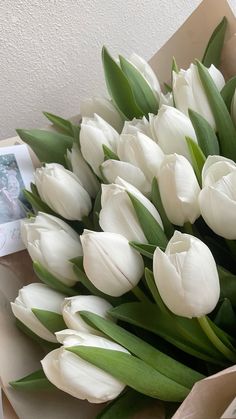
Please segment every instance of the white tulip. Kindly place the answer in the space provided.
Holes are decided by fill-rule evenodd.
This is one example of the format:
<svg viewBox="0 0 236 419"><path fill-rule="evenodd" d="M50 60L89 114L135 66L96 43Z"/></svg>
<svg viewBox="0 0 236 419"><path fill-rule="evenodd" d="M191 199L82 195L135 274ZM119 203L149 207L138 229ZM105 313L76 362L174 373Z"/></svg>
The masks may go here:
<svg viewBox="0 0 236 419"><path fill-rule="evenodd" d="M231 104L231 115L235 125L236 125L236 88L235 90Z"/></svg>
<svg viewBox="0 0 236 419"><path fill-rule="evenodd" d="M80 238L74 230L64 222L58 218L48 214L39 212L37 216L32 218L23 220L21 224L21 229L22 239L33 261L40 262L44 268L54 275L59 280L67 286L73 286L77 280L77 278L73 270L73 265L70 261L71 259L82 255L82 248L80 242Z"/></svg>
<svg viewBox="0 0 236 419"><path fill-rule="evenodd" d="M119 135L117 131L103 119L99 115L95 114L93 118L87 118L85 117L82 119L80 135L80 141L81 151L84 158L94 171L96 175L100 176L100 166L104 160L103 145L107 146L111 150L116 153L118 138L119 140Z"/></svg>
<svg viewBox="0 0 236 419"><path fill-rule="evenodd" d="M140 225L128 193L130 193L142 203L163 229L162 222L158 212L152 203L138 190L127 182L120 178L116 178L116 184L102 185L101 205L101 209L99 217L99 221L101 228L105 231L121 234L130 241L135 241L143 243L148 243Z"/></svg>
<svg viewBox="0 0 236 419"><path fill-rule="evenodd" d="M96 334L96 335L100 334L97 330L90 326L82 319L80 315L80 311L88 311L110 320L113 319L108 315L108 311L112 308L112 305L102 298L97 296L91 295L80 295L75 297L65 298L62 308L62 314L67 327L71 329L89 333Z"/></svg>
<svg viewBox="0 0 236 419"><path fill-rule="evenodd" d="M209 122L211 126L215 129L215 121L204 89L198 72L197 66L192 63L186 71L181 69L179 73L173 72L173 92L174 96L175 106L187 116L188 116L188 109L192 109L200 114ZM225 83L224 78L221 72L212 64L208 70L210 74L218 89L221 90Z"/></svg>
<svg viewBox="0 0 236 419"><path fill-rule="evenodd" d="M157 116L153 118L151 122L152 126L153 132L155 132L157 142L164 152L165 154L169 154L176 153L185 156L190 162L191 159L186 140L186 137L189 137L197 143L197 140L195 132L190 119L181 112L175 108L170 106L162 105L159 111Z"/></svg>
<svg viewBox="0 0 236 419"><path fill-rule="evenodd" d="M122 134L119 139L118 147L117 152L119 158L123 161L129 162L135 166L140 168L150 183L152 182L153 178L157 176L159 169L164 157L164 154L160 147L152 140L144 134L139 131L136 135L126 134Z"/></svg>
<svg viewBox="0 0 236 419"><path fill-rule="evenodd" d="M184 156L175 154L166 156L160 168L158 179L159 188L162 202L167 216L170 222L181 227L187 222L193 224L200 215L200 211L198 201L198 196L200 192L200 188L193 169L191 165Z"/></svg>
<svg viewBox="0 0 236 419"><path fill-rule="evenodd" d="M142 133L151 138L152 138L152 133L148 119L144 116L140 119L134 118L133 120L129 121L125 121L123 129L121 134L126 134L135 135L138 133Z"/></svg>
<svg viewBox="0 0 236 419"><path fill-rule="evenodd" d="M105 232L96 232L85 230L81 238L84 256L83 261L84 269L86 274L95 287L106 294L116 297L120 296L129 291L137 285L143 273L144 267L142 258L134 249L130 247L128 240L120 234Z"/></svg>
<svg viewBox="0 0 236 419"><path fill-rule="evenodd" d="M105 180L109 183L114 183L118 176L127 181L134 186L144 194L147 194L151 192L151 184L147 180L144 174L141 169L129 163L117 160L106 160L101 166L101 171Z"/></svg>
<svg viewBox="0 0 236 419"><path fill-rule="evenodd" d="M125 384L116 379L106 372L84 360L75 354L66 349L72 346L85 346L112 350L129 353L126 349L119 345L102 337L71 330L66 330L56 334L58 341L64 345L64 346L49 353L46 356L41 362L44 372L50 382L63 391L79 399L85 400L86 399L91 403L102 403L116 398L125 388Z"/></svg>
<svg viewBox="0 0 236 419"><path fill-rule="evenodd" d="M39 283L32 283L26 286L25 286L19 290L18 296L15 300L11 305L12 310L15 317L36 335L45 340L52 342L56 342L55 335L48 330L38 319L32 311L32 309L37 309L44 310L56 313L61 314L61 307L65 296L53 290L46 285Z"/></svg>
<svg viewBox="0 0 236 419"><path fill-rule="evenodd" d="M235 162L226 158L219 156L209 156L206 161L202 172L203 188L199 196L199 202L201 214L208 226L217 234L227 239L233 240L236 239L236 166Z"/></svg>
<svg viewBox="0 0 236 419"><path fill-rule="evenodd" d="M70 161L73 173L77 176L83 187L89 194L93 199L97 194L100 186L100 184L96 177L88 165L85 161L79 149L78 145L74 143L72 148L71 151L67 149L67 156L69 161Z"/></svg>
<svg viewBox="0 0 236 419"><path fill-rule="evenodd" d="M93 117L95 113L102 118L114 128L117 132L121 132L124 122L119 112L113 104L112 101L104 97L92 97L94 98L89 98L82 101L80 107L80 113L82 117Z"/></svg>
<svg viewBox="0 0 236 419"><path fill-rule="evenodd" d="M140 72L154 91L156 94L158 98L160 96L161 90L159 82L157 77L151 67L146 60L145 60L137 54L133 53L130 57L129 60Z"/></svg>
<svg viewBox="0 0 236 419"><path fill-rule="evenodd" d="M163 105L174 106L173 99L173 94L170 92L169 92L165 94L161 93L160 95L159 108Z"/></svg>
<svg viewBox="0 0 236 419"><path fill-rule="evenodd" d="M54 211L66 219L71 220L81 220L83 217L88 215L91 209L91 201L89 196L85 189L82 186L79 180L75 174L65 169L61 164L51 163L35 170L35 183L41 199Z"/></svg>
<svg viewBox="0 0 236 419"><path fill-rule="evenodd" d="M153 271L156 285L163 301L170 310L177 315L190 318L195 317L200 317L211 312L215 307L219 299L220 291L219 279L215 261L208 247L200 240L193 236L176 231L168 244L165 252L163 252L157 247L154 253L153 264Z"/></svg>

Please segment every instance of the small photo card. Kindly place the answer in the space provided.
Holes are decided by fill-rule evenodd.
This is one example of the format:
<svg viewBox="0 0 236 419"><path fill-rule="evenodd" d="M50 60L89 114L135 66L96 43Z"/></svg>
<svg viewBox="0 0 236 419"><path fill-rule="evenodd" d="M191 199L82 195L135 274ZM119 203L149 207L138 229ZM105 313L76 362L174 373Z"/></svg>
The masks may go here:
<svg viewBox="0 0 236 419"><path fill-rule="evenodd" d="M26 145L14 145L16 146L0 147L0 256L2 256L19 251L24 249L25 247L21 239L20 230L20 220L26 217L26 212L29 205L25 199L22 190L23 188L30 189L30 184L33 179L34 168L30 156L28 149Z"/></svg>

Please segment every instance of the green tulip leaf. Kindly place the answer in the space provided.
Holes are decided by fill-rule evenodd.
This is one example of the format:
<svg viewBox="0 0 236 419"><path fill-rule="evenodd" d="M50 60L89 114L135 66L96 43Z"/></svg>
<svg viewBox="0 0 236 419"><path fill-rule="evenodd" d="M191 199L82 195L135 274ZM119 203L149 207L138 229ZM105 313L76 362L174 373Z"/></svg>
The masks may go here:
<svg viewBox="0 0 236 419"><path fill-rule="evenodd" d="M163 302L161 298L157 287L155 282L153 273L150 269L146 268L145 269L145 279L148 287L152 295L155 302L160 310L165 314L170 314L169 310L167 308Z"/></svg>
<svg viewBox="0 0 236 419"><path fill-rule="evenodd" d="M173 57L172 60L172 68L171 68L173 73L173 71L178 74L179 72L178 64L177 63L175 57Z"/></svg>
<svg viewBox="0 0 236 419"><path fill-rule="evenodd" d="M143 116L144 114L137 104L135 100L134 95L129 82L127 78L119 66L111 56L108 52L108 50L103 46L102 55L103 66L104 70L106 83L108 91L114 103L125 117L130 120L134 118L134 117L139 118Z"/></svg>
<svg viewBox="0 0 236 419"><path fill-rule="evenodd" d="M220 298L222 299L227 297L230 301L235 311L236 309L236 275L234 275L230 272L219 266L218 267L218 271L220 282Z"/></svg>
<svg viewBox="0 0 236 419"><path fill-rule="evenodd" d="M53 123L54 126L58 129L64 134L74 138L74 136L76 140L79 140L79 136L80 128L81 127L73 125L70 121L59 116L47 112L43 112L43 113L49 121Z"/></svg>
<svg viewBox="0 0 236 419"><path fill-rule="evenodd" d="M67 328L62 315L57 313L45 310L38 309L36 308L32 308L31 310L37 318L50 332L54 333Z"/></svg>
<svg viewBox="0 0 236 419"><path fill-rule="evenodd" d="M157 221L141 202L133 195L131 193L127 192L129 196L135 211L140 224L145 235L149 243L150 244L159 246L165 248L167 244L168 240L163 230Z"/></svg>
<svg viewBox="0 0 236 419"><path fill-rule="evenodd" d="M210 155L220 155L218 140L216 135L213 129L206 119L198 113L190 109L189 110L189 116L194 128L197 137L198 143L201 149L205 156L206 157Z"/></svg>
<svg viewBox="0 0 236 419"><path fill-rule="evenodd" d="M150 113L157 114L159 105L156 95L149 84L137 68L130 62L124 58L125 57L120 56L120 62L121 68L127 78L129 82L135 98L135 100L139 107L146 116Z"/></svg>
<svg viewBox="0 0 236 419"><path fill-rule="evenodd" d="M166 83L164 83L164 86L166 90L166 93L172 93L172 86Z"/></svg>
<svg viewBox="0 0 236 419"><path fill-rule="evenodd" d="M202 180L201 175L204 164L206 159L201 149L197 143L190 138L186 136L186 140L190 154L193 167L194 170L199 183L201 186Z"/></svg>
<svg viewBox="0 0 236 419"><path fill-rule="evenodd" d="M110 148L103 144L102 147L103 147L104 159L105 160L111 160L109 159L116 160L120 160L119 158Z"/></svg>
<svg viewBox="0 0 236 419"><path fill-rule="evenodd" d="M180 363L152 346L136 336L121 327L106 319L93 313L84 311L80 311L81 316L88 324L102 332L107 336L128 350L142 360L165 376L190 389L191 389L194 383L204 377L204 376Z"/></svg>
<svg viewBox="0 0 236 419"><path fill-rule="evenodd" d="M236 315L233 309L231 302L228 298L224 298L215 316L214 321L214 322L217 326L225 331L230 334L236 336L236 332L235 328L236 322Z"/></svg>
<svg viewBox="0 0 236 419"><path fill-rule="evenodd" d="M226 105L220 93L208 71L198 60L197 62L198 72L210 105L212 112L214 116L218 133L219 142L221 153L222 155L231 159L236 160L236 130Z"/></svg>
<svg viewBox="0 0 236 419"><path fill-rule="evenodd" d="M174 228L172 224L170 222L165 212L162 202L158 185L158 182L156 177L154 177L152 182L151 199L151 200L153 204L156 208L160 216L163 223L164 229L165 232L168 238L171 238L174 233Z"/></svg>
<svg viewBox="0 0 236 419"><path fill-rule="evenodd" d="M53 275L42 266L39 262L35 261L33 263L33 268L35 273L40 280L47 285L53 289L65 295L66 296L72 296L76 295L76 291L73 289L65 285Z"/></svg>
<svg viewBox="0 0 236 419"><path fill-rule="evenodd" d="M35 191L36 186L34 184L35 188L32 188L32 192L29 191L25 189L22 190L25 198L30 204L37 213L39 211L44 212L53 215L57 215L46 203L42 201L40 197L38 196L38 192L36 195L36 189Z"/></svg>
<svg viewBox="0 0 236 419"><path fill-rule="evenodd" d="M203 57L202 62L206 67L210 67L211 64L213 64L217 67L218 67L220 63L221 53L223 47L226 29L227 27L227 21L226 17L223 17L223 18L219 24L215 29L212 34L208 43L205 51Z"/></svg>
<svg viewBox="0 0 236 419"><path fill-rule="evenodd" d="M110 310L110 314L117 319L121 320L142 328L156 334L180 349L189 354L203 360L220 365L228 365L224 357L211 343L202 330L196 319L187 319L161 310L159 306L151 303L132 302L123 304Z"/></svg>
<svg viewBox="0 0 236 419"><path fill-rule="evenodd" d="M189 394L189 389L177 383L163 375L143 361L129 354L115 350L105 349L96 347L78 346L68 347L65 349L77 355L81 358L110 374L125 384L137 391L148 396L162 400L171 401L181 401Z"/></svg>
<svg viewBox="0 0 236 419"><path fill-rule="evenodd" d="M129 241L130 246L134 248L136 250L141 254L144 256L148 257L149 259L153 259L153 254L157 246L148 244L143 244L136 242L131 241L130 243Z"/></svg>
<svg viewBox="0 0 236 419"><path fill-rule="evenodd" d="M99 214L101 210L101 192L102 194L101 188L100 188L96 196L94 203L92 214L94 227L93 230L98 231L102 231L102 230L99 223Z"/></svg>
<svg viewBox="0 0 236 419"><path fill-rule="evenodd" d="M142 414L143 409L145 409L152 405L156 403L155 399L149 397L130 389L128 389L117 398L110 403L106 405L104 409L96 416L96 419L119 419L132 418L137 413Z"/></svg>
<svg viewBox="0 0 236 419"><path fill-rule="evenodd" d="M65 165L65 161L64 156L68 150L66 149L71 149L73 143L73 139L69 136L62 134L54 132L35 129L27 130L17 129L16 131L20 138L31 147L34 152L40 161L46 163L57 163Z"/></svg>
<svg viewBox="0 0 236 419"><path fill-rule="evenodd" d="M221 91L221 95L227 107L229 112L231 112L231 105L233 97L235 92L236 86L236 76L234 76L234 77L228 80L225 85Z"/></svg>
<svg viewBox="0 0 236 419"><path fill-rule="evenodd" d="M52 388L54 387L52 383L49 381L44 373L43 369L40 369L22 378L15 381L12 381L9 383L12 388L19 390L24 390L28 391L35 390L42 390Z"/></svg>

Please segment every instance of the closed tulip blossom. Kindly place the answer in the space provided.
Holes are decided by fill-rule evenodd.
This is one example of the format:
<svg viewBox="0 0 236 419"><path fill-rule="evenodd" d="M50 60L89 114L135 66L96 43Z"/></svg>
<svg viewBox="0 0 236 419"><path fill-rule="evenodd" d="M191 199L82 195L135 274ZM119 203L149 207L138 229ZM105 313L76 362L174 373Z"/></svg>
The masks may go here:
<svg viewBox="0 0 236 419"><path fill-rule="evenodd" d="M157 116L152 118L151 123L153 132L155 133L156 140L159 145L165 154L171 154L176 153L182 155L191 161L191 159L188 147L186 140L186 137L189 137L197 143L197 140L195 132L190 119L177 109L173 107L165 105L161 105L163 106L160 108Z"/></svg>
<svg viewBox="0 0 236 419"><path fill-rule="evenodd" d="M175 314L181 316L189 318L204 316L212 311L215 307L219 299L220 291L219 279L215 261L209 248L200 240L193 236L176 231L167 246L165 253L157 247L154 253L153 264L153 270L155 282L161 297L166 306Z"/></svg>
<svg viewBox="0 0 236 419"><path fill-rule="evenodd" d="M146 80L150 86L156 94L157 97L159 98L161 91L160 85L157 77L151 67L146 60L145 60L137 54L133 53L130 57L129 60L140 72Z"/></svg>
<svg viewBox="0 0 236 419"><path fill-rule="evenodd" d="M64 345L60 348L55 350L47 354L45 358L41 361L42 367L46 376L51 383L61 390L79 399L83 400L87 399L91 403L101 403L106 402L115 398L124 390L126 384L124 384L104 371L81 358L67 349L73 346L86 346L96 348L100 348L130 353L121 346L105 338L86 333L78 332L71 330L65 330L56 334L58 341Z"/></svg>
<svg viewBox="0 0 236 419"><path fill-rule="evenodd" d="M96 232L85 230L81 237L81 241L84 255L83 262L85 272L89 279L97 289L108 295L116 297L120 296L129 291L137 285L143 273L144 267L142 258L134 249L130 247L128 240L120 234L105 232Z"/></svg>
<svg viewBox="0 0 236 419"><path fill-rule="evenodd" d="M202 84L198 71L196 64L191 64L187 70L180 70L179 73L173 72L173 92L175 104L177 108L187 116L188 116L188 109L192 109L202 115L209 123L215 129L215 121L209 104L208 99ZM208 70L210 75L215 83L218 89L221 90L224 86L225 82L222 73L212 64Z"/></svg>
<svg viewBox="0 0 236 419"><path fill-rule="evenodd" d="M117 177L120 177L134 186L144 194L150 193L151 189L151 184L147 180L144 174L141 169L127 162L117 160L113 160L109 159L102 163L101 167L101 171L104 178L108 183L114 183Z"/></svg>
<svg viewBox="0 0 236 419"><path fill-rule="evenodd" d="M82 220L83 217L88 215L91 209L91 201L89 195L85 189L84 189L76 175L70 171L65 169L61 164L51 163L35 170L35 183L41 199L55 212L66 219L71 220Z"/></svg>
<svg viewBox="0 0 236 419"><path fill-rule="evenodd" d="M49 311L54 313L61 314L61 307L65 296L53 290L44 284L38 283L32 283L20 289L17 297L14 302L11 303L11 307L14 315L20 322L38 336L43 339L50 342L56 342L55 335L46 328L40 321L33 312L32 309L36 309Z"/></svg>
<svg viewBox="0 0 236 419"><path fill-rule="evenodd" d="M60 219L48 214L39 212L37 216L22 221L21 226L21 231L22 239L33 261L41 263L43 267L56 277L61 282L68 286L72 286L76 283L77 278L73 270L73 265L70 261L71 259L82 255L82 249L79 236L73 229Z"/></svg>
<svg viewBox="0 0 236 419"><path fill-rule="evenodd" d="M166 214L170 222L176 225L182 226L189 221L192 225L200 215L200 211L198 201L198 196L200 192L200 188L193 169L191 165L185 157L180 155L172 154L165 157L159 171L158 181L162 204L163 204Z"/></svg>
<svg viewBox="0 0 236 419"><path fill-rule="evenodd" d="M82 101L80 107L80 113L82 117L87 117L92 118L96 114L98 115L114 128L117 132L121 132L124 122L119 112L113 104L112 101L104 97L92 97L94 98L89 98Z"/></svg>
<svg viewBox="0 0 236 419"><path fill-rule="evenodd" d="M202 172L202 177L203 187L199 197L199 202L201 214L208 226L217 234L227 239L232 240L236 240L236 165L234 161L220 156L209 156L204 165Z"/></svg>
<svg viewBox="0 0 236 419"><path fill-rule="evenodd" d="M138 131L135 135L127 134L122 134L119 139L117 152L120 159L124 161L128 162L141 169L150 183L151 185L152 179L158 175L159 169L164 157L164 154L160 147L154 141L144 134Z"/></svg>
<svg viewBox="0 0 236 419"><path fill-rule="evenodd" d="M152 138L152 133L148 119L144 116L140 119L134 118L130 121L125 121L121 135L122 134L126 134L135 135L138 133L142 133L146 135L147 136Z"/></svg>
<svg viewBox="0 0 236 419"><path fill-rule="evenodd" d="M70 162L72 169L73 173L77 176L80 182L83 187L88 193L92 198L95 198L98 192L100 185L96 177L84 159L79 149L78 145L74 143L72 148L71 151L67 149L67 156Z"/></svg>
<svg viewBox="0 0 236 419"><path fill-rule="evenodd" d="M147 240L142 230L128 193L131 193L135 198L139 200L151 214L162 228L163 228L162 222L159 213L151 202L139 191L129 183L118 177L115 184L106 185L102 185L101 205L101 209L99 217L99 222L101 227L104 231L122 234L125 237L130 241L136 241L142 243L147 243Z"/></svg>
<svg viewBox="0 0 236 419"><path fill-rule="evenodd" d="M100 297L92 295L80 295L75 297L65 298L62 308L62 314L65 322L68 328L84 332L96 334L100 334L97 330L88 325L80 316L80 311L88 311L96 314L100 316L109 319L113 319L108 315L108 311L112 308L112 305L104 299Z"/></svg>
<svg viewBox="0 0 236 419"><path fill-rule="evenodd" d="M107 146L111 150L116 153L119 135L117 131L103 119L99 115L95 114L93 118L88 118L86 117L82 118L81 128L80 133L80 141L81 151L84 158L91 167L96 175L100 177L100 166L104 160L104 156L103 145Z"/></svg>

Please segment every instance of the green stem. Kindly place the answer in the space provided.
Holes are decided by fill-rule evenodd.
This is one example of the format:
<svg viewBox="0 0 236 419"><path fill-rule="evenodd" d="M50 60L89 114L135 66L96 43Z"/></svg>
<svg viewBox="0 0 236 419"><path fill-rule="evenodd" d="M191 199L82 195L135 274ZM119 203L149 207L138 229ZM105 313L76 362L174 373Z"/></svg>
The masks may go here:
<svg viewBox="0 0 236 419"><path fill-rule="evenodd" d="M142 290L137 286L135 287L131 290L138 300L142 302L150 302L148 298Z"/></svg>
<svg viewBox="0 0 236 419"><path fill-rule="evenodd" d="M226 346L224 344L218 337L210 326L209 324L206 316L205 316L197 318L197 319L202 329L211 342L225 357L227 359L234 363L236 362L236 354L232 351Z"/></svg>
<svg viewBox="0 0 236 419"><path fill-rule="evenodd" d="M225 239L227 246L233 256L236 258L236 242L233 240L231 240Z"/></svg>
<svg viewBox="0 0 236 419"><path fill-rule="evenodd" d="M186 233L194 236L195 235L194 233L192 224L190 222L186 222L183 227L184 232Z"/></svg>

